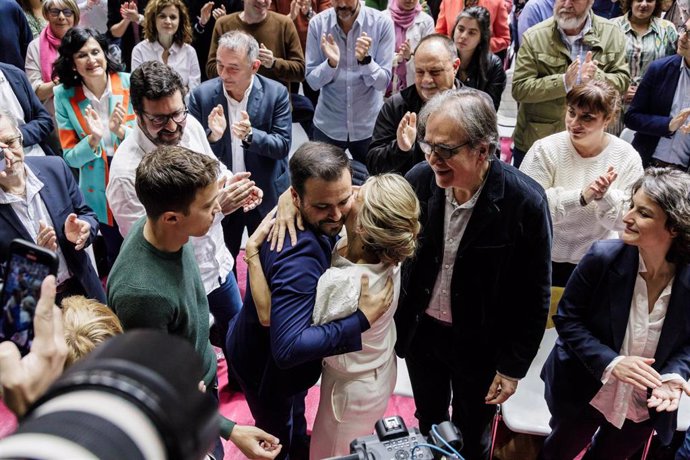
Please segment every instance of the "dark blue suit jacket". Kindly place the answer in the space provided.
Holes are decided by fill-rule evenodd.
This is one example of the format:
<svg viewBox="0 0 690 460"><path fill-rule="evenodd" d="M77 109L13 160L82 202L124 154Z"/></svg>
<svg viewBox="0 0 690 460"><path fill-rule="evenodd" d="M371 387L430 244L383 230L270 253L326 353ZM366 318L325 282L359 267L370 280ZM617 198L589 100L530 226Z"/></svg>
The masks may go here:
<svg viewBox="0 0 690 460"><path fill-rule="evenodd" d="M298 241L294 248L286 238L286 244L281 252L271 251L266 243L262 246L260 255L264 273L268 282L272 296L271 324L269 328L261 326L249 288L242 309L231 323L227 339L227 348L233 368L250 388L259 395L259 399L267 401L290 396L306 390L316 383L321 371L321 359L327 356L360 350L363 326L359 311L345 318L317 326L312 325L312 317L319 277L330 267L333 240L324 236L318 236L311 230L298 232Z"/></svg>
<svg viewBox="0 0 690 460"><path fill-rule="evenodd" d="M23 70L25 66L25 61L28 44L33 40L33 35L22 9L18 2L11 0L0 0L0 16L3 20L0 29L0 62L11 64Z"/></svg>
<svg viewBox="0 0 690 460"><path fill-rule="evenodd" d="M639 153L642 158L644 166L648 166L654 152L661 137L669 137L673 135L668 129L671 118L670 113L680 74L681 56L675 55L659 59L651 63L638 88L624 119L625 125L636 132L632 145Z"/></svg>
<svg viewBox="0 0 690 460"><path fill-rule="evenodd" d="M560 335L540 374L546 383L545 396L551 413L556 416L574 417L588 404L602 386L600 380L608 364L618 356L625 336L639 262L638 249L619 240L603 240L595 243L578 265L568 283L553 320ZM687 379L690 374L690 309L687 304L690 297L690 267L686 265L677 268L670 301L656 352L653 366L660 374L676 373ZM658 412L651 410L650 415L654 423L654 427L664 444L669 443L676 427L676 413Z"/></svg>
<svg viewBox="0 0 690 460"><path fill-rule="evenodd" d="M53 130L54 126L53 121L51 116L40 101L33 90L29 81L25 73L13 65L0 63L0 67L18 100L21 107L24 113L24 119L26 123L19 128L23 136L23 146L28 147L38 143L47 155L53 155L54 153L44 141Z"/></svg>
<svg viewBox="0 0 690 460"><path fill-rule="evenodd" d="M25 163L44 185L40 192L40 196L44 202L53 223L59 245L70 271L81 283L88 297L106 303L105 294L97 274L86 252L82 250L78 251L74 250L74 244L68 241L64 232L64 223L70 213L75 213L78 217L92 225L88 244L92 243L98 232L98 222L95 214L85 203L82 195L70 170L60 157L25 157ZM3 260L7 260L9 244L14 238L21 238L29 241L33 240L9 204L0 204L0 256Z"/></svg>
<svg viewBox="0 0 690 460"><path fill-rule="evenodd" d="M289 187L288 154L291 146L292 118L288 93L284 85L255 74L252 89L248 97L247 110L252 127L253 137L250 147L244 149L244 158L246 170L252 173L251 178L264 193L262 204L257 208L261 216L266 215L277 203L279 195ZM208 115L220 103L227 118L228 108L222 80L218 77L203 83L192 92L189 103L189 111L202 125L208 134ZM228 126L222 138L210 146L219 160L232 170L232 146L230 125Z"/></svg>
<svg viewBox="0 0 690 460"><path fill-rule="evenodd" d="M543 188L526 175L496 158L491 163L488 175L458 248L451 283L451 299L453 339L453 349L448 351L458 369L467 370L490 382L496 371L514 378L524 377L537 351L544 332L550 299L551 257L552 228L547 199ZM405 357L416 332L417 324L428 306L443 259L444 237L445 190L437 186L434 173L426 161L415 166L405 176L415 190L421 206L419 248L415 256L404 263L401 295L395 318L398 335L396 350L400 357Z"/></svg>

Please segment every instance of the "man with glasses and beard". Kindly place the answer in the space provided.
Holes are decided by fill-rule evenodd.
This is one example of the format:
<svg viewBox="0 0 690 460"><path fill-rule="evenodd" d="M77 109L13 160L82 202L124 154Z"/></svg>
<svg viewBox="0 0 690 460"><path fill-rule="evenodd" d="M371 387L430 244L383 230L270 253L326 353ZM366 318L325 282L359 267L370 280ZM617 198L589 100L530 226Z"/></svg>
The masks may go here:
<svg viewBox="0 0 690 460"><path fill-rule="evenodd" d="M180 146L215 158L207 140L205 131L197 120L188 116L188 111L184 102L185 90L180 75L162 62L150 61L143 64L132 73L130 81L131 100L137 119L137 126L132 134L122 142L111 164L106 194L110 208L123 236L127 235L134 223L146 214L135 190L135 171L144 155L160 146ZM210 308L224 342L229 321L241 307L242 302L235 277L231 272L234 261L225 244L221 224L222 216L242 208L245 213L261 203L262 192L249 178L249 173L240 173L233 175L221 162L219 181L220 191L219 200L222 212L217 216L206 235L191 239Z"/></svg>
<svg viewBox="0 0 690 460"><path fill-rule="evenodd" d="M517 57L513 80L512 95L519 104L518 116L515 129L513 157L515 167L519 166L526 153L535 141L565 129L564 120L566 94L576 84L595 79L605 80L623 95L631 82L625 52L625 37L616 25L594 14L591 10L594 0L555 0L553 17L532 27L524 34Z"/></svg>

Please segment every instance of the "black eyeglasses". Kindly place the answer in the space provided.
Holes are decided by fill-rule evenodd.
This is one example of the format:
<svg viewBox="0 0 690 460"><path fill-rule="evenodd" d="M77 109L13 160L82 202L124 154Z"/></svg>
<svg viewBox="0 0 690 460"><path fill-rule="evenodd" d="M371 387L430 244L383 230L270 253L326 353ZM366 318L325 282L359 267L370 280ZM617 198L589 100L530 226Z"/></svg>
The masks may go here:
<svg viewBox="0 0 690 460"><path fill-rule="evenodd" d="M13 137L5 139L0 139L0 141L8 146L7 148L14 150L18 150L22 145L23 141L23 137L21 133Z"/></svg>
<svg viewBox="0 0 690 460"><path fill-rule="evenodd" d="M449 159L460 151L461 148L470 143L470 141L454 146L448 146L441 144L431 144L425 141L418 141L419 145L423 153L428 157L430 157L432 153L436 153L436 155L444 161Z"/></svg>
<svg viewBox="0 0 690 460"><path fill-rule="evenodd" d="M142 112L144 115L153 126L157 128L161 128L167 125L171 118L177 125L182 123L186 120L188 113L188 109L185 107L184 109L180 110L169 115L153 115Z"/></svg>
<svg viewBox="0 0 690 460"><path fill-rule="evenodd" d="M73 10L67 8L65 9L52 8L48 10L48 12L51 17L55 18L59 17L60 13L61 13L67 18L74 16L74 11L71 11Z"/></svg>

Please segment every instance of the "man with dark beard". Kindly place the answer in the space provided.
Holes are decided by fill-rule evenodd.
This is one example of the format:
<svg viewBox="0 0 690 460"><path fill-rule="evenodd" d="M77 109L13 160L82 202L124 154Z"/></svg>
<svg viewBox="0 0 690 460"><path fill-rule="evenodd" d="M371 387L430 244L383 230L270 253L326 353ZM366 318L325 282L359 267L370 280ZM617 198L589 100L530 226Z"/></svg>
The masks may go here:
<svg viewBox="0 0 690 460"><path fill-rule="evenodd" d="M625 52L625 37L616 25L594 14L591 9L594 0L555 0L554 16L528 29L522 38L522 44L518 53L513 79L512 94L516 101L520 103L514 135L514 165L518 167L526 153L536 140L564 130L565 96L575 84L584 83L591 79L604 79L622 94L631 83Z"/></svg>
<svg viewBox="0 0 690 460"><path fill-rule="evenodd" d="M312 320L319 278L330 267L332 251L338 235L351 211L354 200L349 160L344 151L334 146L315 142L305 142L293 155L289 164L291 180L290 195L305 224L294 245L288 240L281 252L270 250L270 241L264 242L260 250L246 255L247 260L259 256L271 294L270 328L263 326L259 319L252 291L248 289L243 307L230 327L227 344L230 371L241 385L257 427L276 435L284 447L278 459L302 459L308 457L304 451L307 435L304 414L304 400L307 391L320 377L323 357L362 350L362 334L389 308L392 295L392 280L378 293L369 295L368 281L363 281L358 310L354 313L326 324L314 325Z"/></svg>

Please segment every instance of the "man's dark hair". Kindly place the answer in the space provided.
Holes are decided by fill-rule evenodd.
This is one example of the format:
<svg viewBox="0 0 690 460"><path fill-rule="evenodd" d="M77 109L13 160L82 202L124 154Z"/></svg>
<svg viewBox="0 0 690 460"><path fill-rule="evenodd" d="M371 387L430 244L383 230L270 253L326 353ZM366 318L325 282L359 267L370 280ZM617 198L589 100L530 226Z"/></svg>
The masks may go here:
<svg viewBox="0 0 690 460"><path fill-rule="evenodd" d="M169 66L159 61L147 61L132 72L130 79L130 98L134 111L139 115L143 113L143 99L154 100L158 100L162 98L172 96L175 92L180 91L182 98L186 96L186 88L179 74Z"/></svg>
<svg viewBox="0 0 690 460"><path fill-rule="evenodd" d="M197 191L208 186L218 179L219 165L217 160L209 156L195 152L181 146L161 146L145 155L136 170L135 189L138 198L143 205L149 218L156 219L166 212L171 211L188 213L189 207L196 197Z"/></svg>
<svg viewBox="0 0 690 460"><path fill-rule="evenodd" d="M304 191L304 186L306 181L313 178L328 181L334 181L340 178L344 170L351 171L350 166L350 161L343 149L333 145L320 142L306 142L299 147L290 160L289 165L291 184L295 189L300 197L303 197Z"/></svg>

